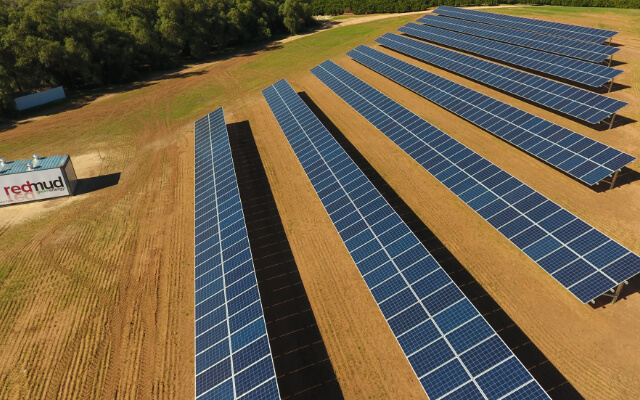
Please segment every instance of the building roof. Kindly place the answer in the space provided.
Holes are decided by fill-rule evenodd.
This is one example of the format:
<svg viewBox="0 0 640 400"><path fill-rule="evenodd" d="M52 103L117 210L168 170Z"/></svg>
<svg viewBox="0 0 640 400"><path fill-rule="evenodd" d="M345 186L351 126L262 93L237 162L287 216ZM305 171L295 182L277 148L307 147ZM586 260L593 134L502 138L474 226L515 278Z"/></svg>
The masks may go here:
<svg viewBox="0 0 640 400"><path fill-rule="evenodd" d="M59 155L57 156L41 157L37 165L32 171L39 171L63 167L69 158L69 155ZM32 159L25 159L27 160L7 161L5 166L0 168L0 176L26 172L31 172L27 168Z"/></svg>

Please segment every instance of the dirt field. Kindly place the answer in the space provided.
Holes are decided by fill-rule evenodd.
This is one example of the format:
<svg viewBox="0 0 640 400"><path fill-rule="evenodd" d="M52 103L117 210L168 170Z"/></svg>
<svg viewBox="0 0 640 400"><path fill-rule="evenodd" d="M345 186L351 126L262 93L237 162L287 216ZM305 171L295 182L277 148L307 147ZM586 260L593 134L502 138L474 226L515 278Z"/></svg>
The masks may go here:
<svg viewBox="0 0 640 400"><path fill-rule="evenodd" d="M361 43L372 45L375 38L417 17L401 16L345 26L204 65L117 91L92 103L24 123L0 133L0 156L12 160L38 155L71 154L79 178L89 178L79 196L40 203L0 208L0 398L94 398L187 399L193 396L193 308L193 120L223 105L228 124L249 121L306 292L342 392L347 399L378 398L405 399L426 397L259 91L285 76L298 92L305 92L351 142L580 393L585 399L640 399L640 299L638 278L631 281L618 305L595 308L583 305L308 72L310 68L330 58L635 252L640 252L640 180L600 194L350 60L344 53ZM621 115L639 121L640 49L638 11L525 7L504 9L500 12L620 30L613 43L624 45L616 57L625 73L615 80L621 84L610 96L630 102ZM629 122L610 131L599 131L394 53L398 57L640 157L639 122Z"/></svg>

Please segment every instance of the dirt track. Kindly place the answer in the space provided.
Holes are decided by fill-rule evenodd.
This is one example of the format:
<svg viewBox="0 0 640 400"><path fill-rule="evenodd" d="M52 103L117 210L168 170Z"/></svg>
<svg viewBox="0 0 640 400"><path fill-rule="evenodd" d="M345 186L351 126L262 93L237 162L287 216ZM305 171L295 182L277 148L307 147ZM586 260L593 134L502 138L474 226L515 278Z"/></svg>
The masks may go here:
<svg viewBox="0 0 640 400"><path fill-rule="evenodd" d="M92 398L189 399L193 392L193 299L193 120L223 104L228 124L248 121L255 137L295 261L345 398L424 398L424 394L321 205L258 90L285 76L296 90L305 92L491 295L583 396L589 399L640 399L638 340L640 336L640 299L638 278L632 281L625 298L614 307L593 309L580 303L351 109L309 73L257 72L267 84L244 91L238 72L264 55L259 52L193 70L177 79L156 80L126 93L118 93L86 106L27 123L0 134L0 153L8 159L24 158L26 154L72 154L80 178L95 178L90 191L74 198L0 209L0 398ZM599 194L348 59L341 51L330 58L634 251L640 252L639 181ZM394 55L640 157L637 121L606 132L599 132L445 72L395 54ZM630 102L623 115L639 119L640 47L636 37L623 31L617 38L625 45L618 58L625 62L619 83L629 86L611 95ZM203 96L197 108L176 119L171 114L182 98L202 87L230 94L227 102L219 105ZM585 20L566 18L562 21L585 24ZM372 46L374 36L360 39Z"/></svg>

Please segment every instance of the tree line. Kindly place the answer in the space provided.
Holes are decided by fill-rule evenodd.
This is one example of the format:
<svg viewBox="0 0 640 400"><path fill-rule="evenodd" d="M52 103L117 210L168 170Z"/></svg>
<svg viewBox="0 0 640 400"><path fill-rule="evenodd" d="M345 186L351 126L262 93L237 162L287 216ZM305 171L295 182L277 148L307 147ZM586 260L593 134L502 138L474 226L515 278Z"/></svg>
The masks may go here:
<svg viewBox="0 0 640 400"><path fill-rule="evenodd" d="M74 5L65 0L0 0L0 111L11 112L14 94L60 85L66 89L126 82L139 79L141 72L166 69L177 65L187 59L202 59L228 46L268 40L275 35L298 32L313 23L310 0L100 0Z"/></svg>
<svg viewBox="0 0 640 400"><path fill-rule="evenodd" d="M0 114L11 112L15 94L61 85L68 89L96 86L133 81L139 78L142 72L166 69L176 66L188 59L203 59L229 46L268 40L276 35L299 32L314 23L311 15L334 15L350 12L358 14L417 11L440 5L491 5L501 3L513 3L640 8L640 0L467 0L463 2L450 0L0 0Z"/></svg>
<svg viewBox="0 0 640 400"><path fill-rule="evenodd" d="M563 6L592 7L640 8L640 0L480 0L476 1L472 0L379 0L312 0L313 12L314 15L336 15L348 12L356 14L385 13L394 13L401 12L420 11L441 5L459 6L514 4L547 5Z"/></svg>

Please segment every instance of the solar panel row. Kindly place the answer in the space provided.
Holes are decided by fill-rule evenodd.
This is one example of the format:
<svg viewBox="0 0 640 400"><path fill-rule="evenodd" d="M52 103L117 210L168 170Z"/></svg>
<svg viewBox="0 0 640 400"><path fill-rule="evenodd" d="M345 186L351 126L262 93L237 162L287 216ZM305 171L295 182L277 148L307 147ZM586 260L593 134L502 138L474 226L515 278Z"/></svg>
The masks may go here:
<svg viewBox="0 0 640 400"><path fill-rule="evenodd" d="M220 399L280 399L268 337L239 194L223 110L220 108L195 122L195 355L195 391L197 400Z"/></svg>
<svg viewBox="0 0 640 400"><path fill-rule="evenodd" d="M597 43L602 43L618 33L617 31L607 30L567 24L499 14L466 9L462 9L448 6L440 6L434 12L436 14L502 26L510 27L522 30L536 32L556 36Z"/></svg>
<svg viewBox="0 0 640 400"><path fill-rule="evenodd" d="M415 37L501 61L528 69L592 87L600 87L622 73L623 71L601 65L565 57L517 46L441 29L413 23L409 23L397 30Z"/></svg>
<svg viewBox="0 0 640 400"><path fill-rule="evenodd" d="M584 303L594 299L640 272L640 257L630 251L534 190L364 82L329 60L312 69L312 73L470 207Z"/></svg>
<svg viewBox="0 0 640 400"><path fill-rule="evenodd" d="M593 62L600 63L620 50L614 47L541 34L469 21L428 14L417 21L421 23L435 27L454 31L512 44Z"/></svg>
<svg viewBox="0 0 640 400"><path fill-rule="evenodd" d="M470 56L426 43L391 33L387 33L375 41L389 48L466 77L496 88L593 124L600 122L623 108L627 103L569 85Z"/></svg>
<svg viewBox="0 0 640 400"><path fill-rule="evenodd" d="M265 98L365 281L373 296L430 399L548 399L545 392L428 252L406 225L285 80L281 80L262 92Z"/></svg>
<svg viewBox="0 0 640 400"><path fill-rule="evenodd" d="M361 45L348 53L353 59L476 125L522 149L589 185L594 185L636 159L634 157L596 141L473 90L402 61L366 46Z"/></svg>

